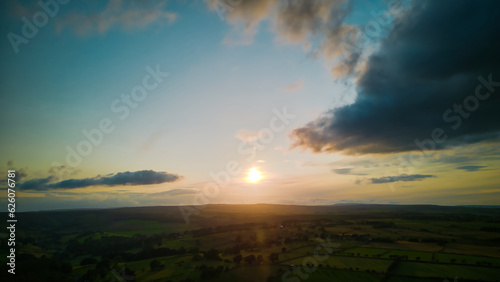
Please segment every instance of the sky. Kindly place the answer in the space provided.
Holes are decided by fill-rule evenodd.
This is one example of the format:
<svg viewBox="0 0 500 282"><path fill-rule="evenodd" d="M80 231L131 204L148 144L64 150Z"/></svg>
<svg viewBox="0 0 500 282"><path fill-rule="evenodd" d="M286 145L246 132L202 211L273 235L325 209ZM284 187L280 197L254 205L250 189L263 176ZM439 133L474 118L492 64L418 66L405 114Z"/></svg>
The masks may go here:
<svg viewBox="0 0 500 282"><path fill-rule="evenodd" d="M272 203L276 204L327 205L341 203L465 205L496 205L500 199L500 110L500 42L499 1L454 1L356 0L352 1L238 0L82 1L59 0L25 1L9 0L1 2L0 81L0 124L3 132L0 136L0 170L5 172L0 186L7 187L7 170L16 170L16 202L18 211L82 208L104 208L138 206Z"/></svg>

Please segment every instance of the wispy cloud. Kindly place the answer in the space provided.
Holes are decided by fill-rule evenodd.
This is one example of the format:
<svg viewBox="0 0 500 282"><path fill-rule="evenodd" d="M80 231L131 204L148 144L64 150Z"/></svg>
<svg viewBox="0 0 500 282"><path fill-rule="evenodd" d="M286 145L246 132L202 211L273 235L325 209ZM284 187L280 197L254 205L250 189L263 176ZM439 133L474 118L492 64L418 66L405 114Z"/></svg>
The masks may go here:
<svg viewBox="0 0 500 282"><path fill-rule="evenodd" d="M250 142L255 141L258 137L258 131L252 131L244 129L242 129L237 132L235 136L236 138L244 142Z"/></svg>
<svg viewBox="0 0 500 282"><path fill-rule="evenodd" d="M301 79L299 79L296 83L285 87L284 90L287 91L293 92L294 91L301 89L303 85L303 80Z"/></svg>
<svg viewBox="0 0 500 282"><path fill-rule="evenodd" d="M119 186L128 185L132 186L158 184L169 182L174 182L183 178L178 175L165 172L158 172L151 170L141 170L143 171L128 172L121 172L104 176L99 175L93 178L75 179L70 179L57 182L52 182L56 179L53 175L46 178L32 179L20 184L19 187L22 190L32 190L41 191L53 189L69 189L82 188L92 186Z"/></svg>
<svg viewBox="0 0 500 282"><path fill-rule="evenodd" d="M437 176L431 175L425 175L417 174L409 175L403 174L399 176L388 176L377 178L369 178L370 183L374 184L389 183L403 181L401 182L414 181L420 181L427 178L433 178Z"/></svg>
<svg viewBox="0 0 500 282"><path fill-rule="evenodd" d="M484 168L488 167L486 166L469 165L465 165L467 166L463 166L457 167L457 169L464 170L469 172L473 172L481 170Z"/></svg>
<svg viewBox="0 0 500 282"><path fill-rule="evenodd" d="M187 195L197 194L201 192L200 191L195 189L174 189L170 190L156 193L153 193L149 194L149 196L160 197L170 196Z"/></svg>
<svg viewBox="0 0 500 282"><path fill-rule="evenodd" d="M359 173L355 173L353 172L353 168L339 168L337 169L332 169L333 172L337 174L346 175L367 175L365 174Z"/></svg>
<svg viewBox="0 0 500 282"><path fill-rule="evenodd" d="M153 24L161 24L165 23L169 24L175 21L177 16L174 12L166 11L165 8L167 1L150 1L144 2L136 1L110 0L104 10L95 13L73 12L59 18L56 22L56 28L58 32L68 29L72 30L78 35L105 34L113 28L118 28L127 31L142 29Z"/></svg>
<svg viewBox="0 0 500 282"><path fill-rule="evenodd" d="M286 44L301 45L305 50L309 51L314 55L319 55L326 59L331 66L331 73L340 76L347 76L354 72L361 58L360 52L355 48L345 48L345 46L354 46L360 34L359 27L344 23L344 20L350 12L351 8L347 0L313 1L286 1L264 0L254 0L250 1L244 1L226 10L225 19L234 29L224 38L223 42L230 45L250 45L258 31L260 23L269 20L271 28L276 34L276 41ZM207 0L211 10L216 11L220 8L220 0Z"/></svg>

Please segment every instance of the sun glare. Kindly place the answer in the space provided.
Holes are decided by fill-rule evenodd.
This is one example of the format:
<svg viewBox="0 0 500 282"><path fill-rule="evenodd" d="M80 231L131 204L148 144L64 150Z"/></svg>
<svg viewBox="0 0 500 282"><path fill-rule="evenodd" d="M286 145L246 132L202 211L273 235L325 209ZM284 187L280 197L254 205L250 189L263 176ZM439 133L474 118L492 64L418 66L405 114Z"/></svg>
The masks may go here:
<svg viewBox="0 0 500 282"><path fill-rule="evenodd" d="M247 180L253 183L255 183L259 181L262 177L261 174L261 172L257 170L258 169L254 167L253 169L252 167L248 173L248 175Z"/></svg>

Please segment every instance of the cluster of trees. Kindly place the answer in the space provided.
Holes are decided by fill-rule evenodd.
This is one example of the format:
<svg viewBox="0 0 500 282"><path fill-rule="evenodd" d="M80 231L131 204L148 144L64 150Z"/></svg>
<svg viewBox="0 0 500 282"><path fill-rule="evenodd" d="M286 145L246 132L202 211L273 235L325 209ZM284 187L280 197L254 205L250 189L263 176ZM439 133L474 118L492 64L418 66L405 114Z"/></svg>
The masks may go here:
<svg viewBox="0 0 500 282"><path fill-rule="evenodd" d="M189 251L182 247L178 249L174 249L163 247L159 248L151 248L143 249L143 250L136 253L116 253L122 257L124 261L134 261L147 259L166 256L179 255L185 254Z"/></svg>
<svg viewBox="0 0 500 282"><path fill-rule="evenodd" d="M83 255L100 256L120 255L128 260L150 258L160 256L182 254L189 252L183 248L176 250L165 248L155 248L155 246L161 246L163 239L167 239L171 240L176 239L186 233L180 233L176 232L167 234L164 233L147 236L138 234L131 237L117 236L102 236L99 238L93 238L91 231L86 233L68 241L66 247L66 251L69 256L79 256ZM214 228L205 228L189 231L193 237L205 236L218 233L239 231L246 230L252 230L256 228L271 228L267 223L248 223L244 224L236 224L224 226L218 226ZM272 239L268 239L263 242L257 242L256 236L250 236L250 240L244 241L240 237L235 246L227 250L228 253L238 253L242 250L251 250L257 247L269 247L273 245L281 245L281 240ZM125 250L134 249L132 248L142 247L143 251L134 255L124 253ZM292 239L286 238L285 243L291 243ZM86 237L82 242L82 237Z"/></svg>
<svg viewBox="0 0 500 282"><path fill-rule="evenodd" d="M262 255L258 255L256 256L252 254L244 257L240 254L239 254L234 257L232 261L237 264L244 263L250 265L256 265L264 263L264 259ZM192 258L193 261L200 261L204 259L214 261L222 261L219 250L214 249L207 250L209 251L194 254ZM275 253L271 253L268 257L269 262L274 263L278 262L279 258L279 254ZM228 260L224 260L227 262L232 262ZM285 252L287 248L283 248Z"/></svg>
<svg viewBox="0 0 500 282"><path fill-rule="evenodd" d="M131 237L117 236L103 236L99 238L95 238L89 237L81 242L76 238L68 241L66 247L66 251L74 256L85 255L89 255L96 256L130 249L139 247L146 248L152 248L155 246L161 245L162 241L162 235L156 235L146 236L137 234Z"/></svg>
<svg viewBox="0 0 500 282"><path fill-rule="evenodd" d="M103 260L98 263L94 269L89 269L83 276L77 277L76 281L81 282L92 281L96 281L103 280L107 278L116 281L114 276L111 278L113 272L113 268L112 268L107 260ZM127 267L123 267L120 271L115 270L115 273L121 277L122 279L126 278L127 279L122 281L135 281L135 272Z"/></svg>
<svg viewBox="0 0 500 282"><path fill-rule="evenodd" d="M390 255L389 258L399 260L408 260L408 255ZM420 259L418 256L418 260Z"/></svg>
<svg viewBox="0 0 500 282"><path fill-rule="evenodd" d="M69 261L53 258L49 258L45 256L38 258L30 254L21 254L16 255L16 265L15 280L18 281L75 281L72 272L72 266Z"/></svg>
<svg viewBox="0 0 500 282"><path fill-rule="evenodd" d="M105 258L99 261L91 257L83 259L80 264L82 265L95 264L94 268L89 270L84 274L79 276L73 272L73 268L69 260L64 259L60 256L49 258L45 256L38 258L30 254L19 254L16 263L16 280L21 281L93 281L102 280L111 275L112 271L111 261ZM126 281L134 281L135 273L126 267L124 267L119 275L126 275L130 278Z"/></svg>
<svg viewBox="0 0 500 282"><path fill-rule="evenodd" d="M194 238L195 237L200 237L219 233L232 232L245 231L257 229L266 229L271 228L271 226L264 222L260 222L262 223L256 223L234 224L222 226L219 226L212 228L211 227L194 230L190 231Z"/></svg>
<svg viewBox="0 0 500 282"><path fill-rule="evenodd" d="M440 238L423 238L421 239L414 237L408 239L409 242L413 242L420 243L418 242L425 243L436 243L440 245L444 245L448 243L448 241L444 239Z"/></svg>
<svg viewBox="0 0 500 282"><path fill-rule="evenodd" d="M390 243L394 243L394 239L387 237L373 237L372 236L371 241L376 242Z"/></svg>
<svg viewBox="0 0 500 282"><path fill-rule="evenodd" d="M373 227L371 228L392 228L396 227L394 222L387 221L389 222L383 221L364 221L363 224L370 225Z"/></svg>
<svg viewBox="0 0 500 282"><path fill-rule="evenodd" d="M243 261L245 264L250 265L258 265L264 263L264 259L262 255L258 255L256 256L252 254L244 257L240 254L233 258L233 262L237 264L239 264ZM278 262L279 258L279 254L273 253L271 253L268 257L268 258L271 263L275 263Z"/></svg>
<svg viewBox="0 0 500 282"><path fill-rule="evenodd" d="M448 241L444 239L438 238L422 238L420 241L420 242L425 243L436 243L440 245L444 245L448 243Z"/></svg>
<svg viewBox="0 0 500 282"><path fill-rule="evenodd" d="M151 261L150 264L150 269L153 271L155 271L163 269L164 265L163 264L162 265L160 261L155 259L156 260Z"/></svg>
<svg viewBox="0 0 500 282"><path fill-rule="evenodd" d="M199 269L201 270L201 278L202 278L204 282L205 280L217 278L224 270L224 267L222 266L212 267L206 267L205 265L201 265Z"/></svg>
<svg viewBox="0 0 500 282"><path fill-rule="evenodd" d="M481 226L480 231L491 232L500 232L500 227L488 226L484 226L486 227L482 227Z"/></svg>

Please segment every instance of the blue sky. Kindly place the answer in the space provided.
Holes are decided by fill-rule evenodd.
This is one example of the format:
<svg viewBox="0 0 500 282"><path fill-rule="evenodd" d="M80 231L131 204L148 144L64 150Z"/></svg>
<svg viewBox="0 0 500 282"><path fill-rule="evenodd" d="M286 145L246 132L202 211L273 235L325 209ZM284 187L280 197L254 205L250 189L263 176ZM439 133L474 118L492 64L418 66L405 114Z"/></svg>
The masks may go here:
<svg viewBox="0 0 500 282"><path fill-rule="evenodd" d="M421 23L425 16L443 8L428 5L420 12L412 2L400 1L396 14L385 1L315 1L311 4L265 0L236 5L221 18L214 9L216 1L152 1L147 3L111 0L103 2L57 4L59 9L27 44L19 44L17 55L9 39L10 32L22 36L23 16L30 20L42 8L34 1L8 1L2 3L1 80L1 125L4 132L0 138L1 168L20 170L19 188L24 210L63 208L193 204L193 195L206 193L204 187L215 181L209 175L226 169L228 162L236 161L242 170L213 197L207 197L210 203L247 203L330 204L340 202L462 204L494 204L498 198L498 153L496 139L479 137L479 141L469 142L463 136L499 133L495 126L474 130L477 120L450 135L458 141L425 153L425 159L405 171L400 160L419 150L402 145L400 138L381 137L369 130L395 118L379 116L375 113L391 113L388 107L393 96L385 95L366 107L363 103L378 93L371 82L377 66L375 58L396 58L404 53L427 54L418 45L417 31L395 25L395 21ZM123 119L110 106L142 84L148 67L170 73ZM154 171L164 176L179 175L174 181L143 183L130 180L109 185L99 181L84 187L66 187L60 183L65 180L98 179L139 171ZM98 128L103 119L110 119L114 128L74 168L67 162L68 146L77 151L78 142L87 140L82 131ZM408 140L427 138L442 121L430 122L430 129L412 128L425 108L415 101L415 113L400 120L408 125ZM257 138L283 108L294 117L265 144ZM394 38L404 38L402 30L415 37L403 51L386 49ZM246 172L257 167L264 177L257 183L249 183ZM251 150L242 153L238 148L252 148L248 141L260 142L254 159L248 160ZM444 112L462 93L439 103L438 113ZM51 185L32 186L23 190L23 182L42 183L45 178ZM348 30L355 30L359 48L354 48ZM364 127L357 113L377 123ZM486 107L475 116L495 118ZM498 67L494 59L486 70L495 74ZM407 81L408 92L416 91L411 81ZM474 77L489 74L475 69ZM442 52L437 41L432 50ZM389 69L377 73L401 73ZM55 175L54 164L63 168ZM409 99L396 97L394 103ZM494 106L497 100L483 101Z"/></svg>

